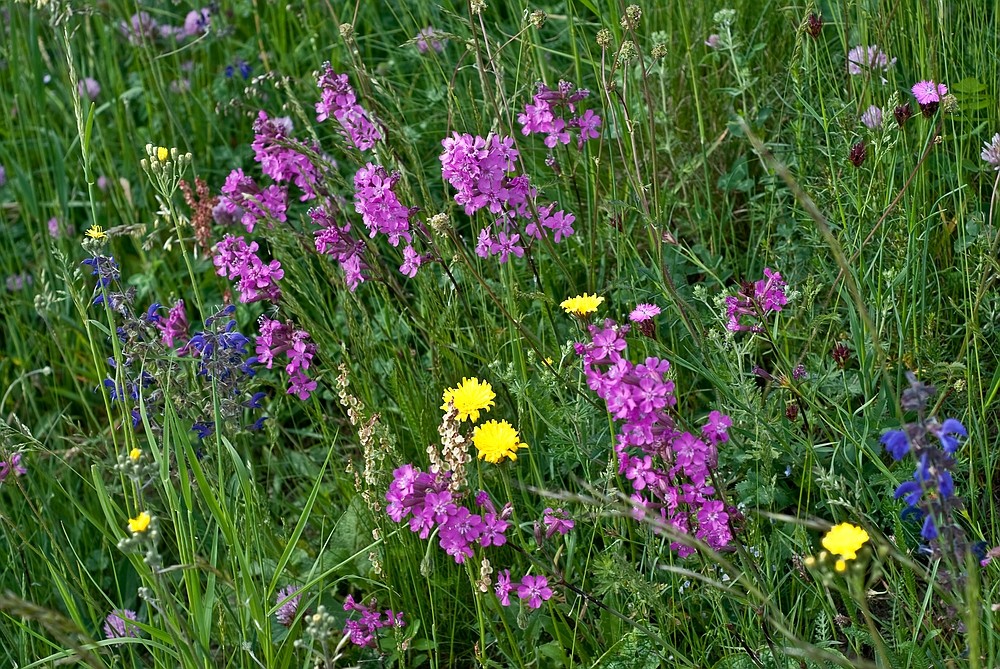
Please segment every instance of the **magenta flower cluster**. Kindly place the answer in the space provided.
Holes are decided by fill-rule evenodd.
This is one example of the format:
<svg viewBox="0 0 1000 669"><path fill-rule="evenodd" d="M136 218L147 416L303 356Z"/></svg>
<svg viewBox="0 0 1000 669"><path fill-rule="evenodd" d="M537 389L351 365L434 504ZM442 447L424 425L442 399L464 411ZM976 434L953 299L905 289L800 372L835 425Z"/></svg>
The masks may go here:
<svg viewBox="0 0 1000 669"><path fill-rule="evenodd" d="M8 476L13 475L18 476L22 476L27 473L26 468L21 464L22 454L19 452L13 454L5 461L0 460L0 485L4 482Z"/></svg>
<svg viewBox="0 0 1000 669"><path fill-rule="evenodd" d="M498 573L495 589L495 594L503 606L510 606L510 595L513 591L519 599L526 602L529 608L534 609L540 608L543 602L548 600L553 596L553 591L548 585L548 579L544 576L525 575L518 584L512 582L509 569L505 569Z"/></svg>
<svg viewBox="0 0 1000 669"><path fill-rule="evenodd" d="M315 143L309 146L290 136L293 129L291 121L287 116L271 119L261 110L254 124L255 136L251 146L254 151L255 159L261 166L262 172L276 182L291 182L302 191L301 201L306 201L317 197L316 186L320 179L320 171L310 158L310 154L320 155L320 147Z"/></svg>
<svg viewBox="0 0 1000 669"><path fill-rule="evenodd" d="M363 241L354 238L351 232L351 225L348 221L342 225L338 224L333 215L328 209L329 205L311 209L308 213L313 222L319 228L314 232L316 252L333 256L340 264L344 272L346 285L352 293L365 279L363 271L366 267L362 257L365 246Z"/></svg>
<svg viewBox="0 0 1000 669"><path fill-rule="evenodd" d="M571 129L578 129L577 148L582 149L585 141L600 138L601 118L590 109L576 117L576 104L590 95L587 89L578 89L570 82L560 81L556 89L550 89L543 83L538 83L533 102L526 105L524 113L518 116L523 135L538 134L545 135L544 144L551 149L560 144L567 145L572 141Z"/></svg>
<svg viewBox="0 0 1000 669"><path fill-rule="evenodd" d="M769 268L764 268L764 278L753 283L743 282L738 295L725 297L728 321L727 328L734 332L746 331L763 332L762 322L769 313L781 311L783 306L787 304L786 283L779 273ZM752 322L748 325L745 321L749 317Z"/></svg>
<svg viewBox="0 0 1000 669"><path fill-rule="evenodd" d="M284 354L289 360L284 369L289 376L288 394L296 395L300 400L307 400L318 384L306 374L316 353L316 345L307 341L310 335L303 330L295 329L291 322L282 322L262 316L260 320L260 332L255 341L255 349L257 363L271 369L276 357Z"/></svg>
<svg viewBox="0 0 1000 669"><path fill-rule="evenodd" d="M189 324L186 313L184 300L178 300L168 311L167 318L161 318L156 322L161 332L161 342L168 347L173 349L176 345L187 341L189 337ZM177 351L179 355L184 355L187 347L182 347Z"/></svg>
<svg viewBox="0 0 1000 669"><path fill-rule="evenodd" d="M635 364L625 358L627 326L620 326L610 319L602 325L590 325L591 342L575 344L576 353L582 357L588 386L604 400L612 417L621 423L615 445L619 473L629 481L633 490L632 499L637 520L653 513L682 533L692 533L716 550L727 546L732 539L726 506L715 498L715 490L711 483L711 473L717 464L717 446L727 440L731 419L717 411L711 412L699 436L678 429L668 409L676 404L673 382L665 378L670 366L668 361L649 356L643 363ZM670 546L682 556L690 555L694 549L677 541Z"/></svg>
<svg viewBox="0 0 1000 669"><path fill-rule="evenodd" d="M528 176L524 174L512 176L519 153L515 147L513 138L491 134L485 137L455 133L441 142L444 150L440 157L443 177L456 189L455 202L464 206L465 213L470 216L483 208L498 218L480 231L476 251L480 257L499 256L501 262L506 262L510 256L523 257L522 234L539 240L552 231L555 243L573 234L574 214L555 210L555 203L536 207L537 190L531 186ZM522 230L519 220L525 224Z"/></svg>
<svg viewBox="0 0 1000 669"><path fill-rule="evenodd" d="M213 262L217 268L217 274L232 280L236 280L241 302L250 303L262 300L279 302L281 294L277 283L285 276L280 263L276 258L266 263L257 254L259 247L256 241L248 244L243 236L226 235L217 245Z"/></svg>
<svg viewBox="0 0 1000 669"><path fill-rule="evenodd" d="M356 602L351 595L348 595L343 606L344 611L360 613L360 619L349 619L345 622L344 629L353 644L360 647L375 646L377 631L384 627L404 627L403 612L394 612L390 609L386 609L383 613L374 608L374 601L370 607Z"/></svg>
<svg viewBox="0 0 1000 669"><path fill-rule="evenodd" d="M483 491L476 495L476 503L485 510L483 514L473 513L457 499L447 487L450 474L436 475L425 472L408 464L393 471L393 480L385 496L389 503L386 508L387 513L393 521L399 523L408 518L409 529L424 539L428 538L434 529L438 528L439 546L459 564L473 556L472 544L477 544L484 547L505 545L507 539L505 533L509 526L507 520L513 511L511 505L507 504L498 512L487 494Z"/></svg>
<svg viewBox="0 0 1000 669"><path fill-rule="evenodd" d="M270 221L276 220L282 222L287 221L287 192L276 183L261 189L253 179L238 168L232 171L227 177L223 187L219 203L213 213L216 219L222 222L239 221L246 229L248 233L253 233L256 225L262 221L267 222L270 226Z"/></svg>
<svg viewBox="0 0 1000 669"><path fill-rule="evenodd" d="M290 627L294 621L299 609L301 598L300 590L293 586L287 586L278 591L276 598L276 604L280 605L275 613L277 621L282 625L286 627Z"/></svg>
<svg viewBox="0 0 1000 669"><path fill-rule="evenodd" d="M137 626L131 623L137 620L137 613L128 609L115 609L107 615L104 623L103 630L107 639L132 637L130 638L138 638L140 630Z"/></svg>
<svg viewBox="0 0 1000 669"><path fill-rule="evenodd" d="M372 148L383 136L378 126L360 104L358 104L356 94L350 84L346 74L336 74L328 62L323 64L323 69L318 78L317 83L321 90L321 100L316 103L317 121L321 122L332 117L339 123L344 135L358 150L365 151Z"/></svg>

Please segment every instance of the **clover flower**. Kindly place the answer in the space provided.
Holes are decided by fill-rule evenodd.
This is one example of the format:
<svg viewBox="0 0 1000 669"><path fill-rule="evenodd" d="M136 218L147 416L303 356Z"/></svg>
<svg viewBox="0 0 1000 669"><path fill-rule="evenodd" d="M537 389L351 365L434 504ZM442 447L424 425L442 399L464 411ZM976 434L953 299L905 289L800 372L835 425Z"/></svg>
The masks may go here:
<svg viewBox="0 0 1000 669"><path fill-rule="evenodd" d="M443 394L441 410L447 410L449 402L453 403L458 412L458 421L470 420L477 423L481 411L489 411L494 404L495 394L491 385L487 382L474 377L470 378L463 377L461 384L453 388L446 389Z"/></svg>
<svg viewBox="0 0 1000 669"><path fill-rule="evenodd" d="M886 71L897 62L895 57L891 59L876 45L867 46L859 45L849 50L847 68L850 75L862 75L877 70Z"/></svg>
<svg viewBox="0 0 1000 669"><path fill-rule="evenodd" d="M996 133L989 142L984 142L981 154L981 159L989 165L995 170L1000 170L1000 133Z"/></svg>
<svg viewBox="0 0 1000 669"><path fill-rule="evenodd" d="M141 630L131 622L138 620L136 612L128 609L113 609L106 617L103 629L106 639L123 638L138 638Z"/></svg>
<svg viewBox="0 0 1000 669"><path fill-rule="evenodd" d="M840 556L835 565L836 571L841 572L846 571L847 561L857 559L857 552L869 540L869 536L865 530L857 526L845 522L832 527L822 539L822 546L831 553Z"/></svg>
<svg viewBox="0 0 1000 669"><path fill-rule="evenodd" d="M498 463L505 457L513 460L517 459L516 451L521 448L527 448L527 444L520 442L518 431L506 421L491 420L475 428L473 435L473 443L476 447L478 452L478 458L494 464Z"/></svg>
<svg viewBox="0 0 1000 669"><path fill-rule="evenodd" d="M277 595L276 604L280 605L275 614L277 621L282 625L286 627L290 627L294 621L297 614L301 598L299 593L299 589L293 586L287 586L278 591Z"/></svg>
<svg viewBox="0 0 1000 669"><path fill-rule="evenodd" d="M873 130L878 128L882 125L883 113L881 108L875 105L870 105L860 117L861 122L869 129Z"/></svg>

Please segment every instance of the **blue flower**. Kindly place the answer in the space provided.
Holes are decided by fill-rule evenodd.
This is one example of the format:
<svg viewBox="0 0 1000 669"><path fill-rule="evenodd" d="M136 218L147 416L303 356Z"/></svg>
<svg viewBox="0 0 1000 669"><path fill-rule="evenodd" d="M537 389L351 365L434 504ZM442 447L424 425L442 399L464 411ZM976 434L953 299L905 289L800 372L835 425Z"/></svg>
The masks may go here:
<svg viewBox="0 0 1000 669"><path fill-rule="evenodd" d="M967 432L963 425L956 419L950 418L945 420L941 426L937 435L945 452L952 455L959 446L958 440L955 435L963 437L968 437Z"/></svg>
<svg viewBox="0 0 1000 669"><path fill-rule="evenodd" d="M938 491L940 496L945 499L952 497L954 494L954 484L952 476L949 471L945 470L938 475Z"/></svg>
<svg viewBox="0 0 1000 669"><path fill-rule="evenodd" d="M195 422L191 430L197 433L199 439L202 440L212 435L215 429L214 423L210 422Z"/></svg>
<svg viewBox="0 0 1000 669"><path fill-rule="evenodd" d="M890 430L883 435L880 440L894 460L899 461L909 452L910 448L909 442L905 433L899 430Z"/></svg>
<svg viewBox="0 0 1000 669"><path fill-rule="evenodd" d="M926 515L921 531L921 535L925 540L930 541L936 539L938 536L938 532L934 521L932 515Z"/></svg>
<svg viewBox="0 0 1000 669"><path fill-rule="evenodd" d="M917 503L922 495L923 490L920 484L916 481L908 481L899 485L896 490L894 495L895 499L903 498L905 503L910 507L914 507Z"/></svg>

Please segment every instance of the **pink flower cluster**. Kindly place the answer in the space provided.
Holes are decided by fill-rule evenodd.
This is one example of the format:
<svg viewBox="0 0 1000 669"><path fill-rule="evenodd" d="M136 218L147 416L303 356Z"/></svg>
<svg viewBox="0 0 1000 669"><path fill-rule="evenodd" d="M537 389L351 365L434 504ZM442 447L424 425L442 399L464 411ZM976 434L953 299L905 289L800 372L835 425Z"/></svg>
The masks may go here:
<svg viewBox="0 0 1000 669"><path fill-rule="evenodd" d="M352 596L348 595L343 606L344 610L349 612L353 611L361 614L358 620L350 619L345 622L344 629L353 644L360 647L376 646L376 631L386 626L397 627L404 627L403 612L394 613L390 608L380 613L375 607L375 602L371 602L371 607L357 603Z"/></svg>
<svg viewBox="0 0 1000 669"><path fill-rule="evenodd" d="M732 541L725 504L714 498L710 475L717 463L717 445L727 440L731 418L713 410L698 436L678 430L667 410L676 404L673 382L665 379L670 363L651 356L638 366L625 358L627 326L619 326L609 318L602 326L590 325L591 342L575 344L576 353L582 357L588 386L604 400L613 418L622 422L615 445L619 473L629 481L634 491L632 499L637 520L653 513L682 533L690 533L695 525L694 536L716 549L721 549ZM693 553L692 547L674 541L670 546L683 557Z"/></svg>
<svg viewBox="0 0 1000 669"><path fill-rule="evenodd" d="M398 246L401 239L409 243L411 239L409 228L409 217L417 210L405 207L399 201L393 189L400 176L398 172L389 174L384 167L369 162L357 172L354 178L355 190L355 210L362 215L363 221L369 231L369 237L373 238L380 233L385 234L391 246Z"/></svg>
<svg viewBox="0 0 1000 669"><path fill-rule="evenodd" d="M473 556L472 544L476 543L483 547L504 545L507 540L505 533L510 524L506 522L512 512L511 504L507 504L498 512L487 494L483 490L476 495L475 502L484 509L483 515L472 513L466 506L458 504L458 500L448 488L449 474L439 475L429 474L408 464L393 471L394 478L385 496L388 503L386 513L397 523L409 518L409 529L424 539L428 538L432 530L438 528L440 547L458 563L462 563Z"/></svg>
<svg viewBox="0 0 1000 669"><path fill-rule="evenodd" d="M8 476L12 474L16 476L21 476L27 473L26 468L21 465L22 453L13 453L7 461L0 461L0 483L3 483Z"/></svg>
<svg viewBox="0 0 1000 669"><path fill-rule="evenodd" d="M161 331L161 340L164 345L173 349L176 343L186 342L189 338L188 332L189 328L184 301L179 299L169 310L166 318L158 320L157 326ZM183 355L186 351L186 347L181 348L177 353Z"/></svg>
<svg viewBox="0 0 1000 669"><path fill-rule="evenodd" d="M272 184L263 189L259 188L252 177L244 174L243 170L238 168L232 171L227 177L223 187L219 203L213 213L218 220L222 215L231 220L239 220L249 233L253 233L255 226L262 221L268 222L272 220L286 222L287 192L277 184Z"/></svg>
<svg viewBox="0 0 1000 669"><path fill-rule="evenodd" d="M260 334L256 337L255 348L258 363L271 370L276 357L285 354L289 361L285 366L285 370L289 377L289 387L286 393L295 395L301 400L306 400L317 387L317 382L308 377L307 372L316 353L316 345L307 341L310 335L303 330L295 329L291 322L281 322L261 315L260 322Z"/></svg>
<svg viewBox="0 0 1000 669"><path fill-rule="evenodd" d="M919 82L912 87L912 92L924 116L929 118L937 111L940 101L948 92L947 86L943 84L937 84L933 81L929 80Z"/></svg>
<svg viewBox="0 0 1000 669"><path fill-rule="evenodd" d="M182 26L160 23L147 12L143 11L133 14L128 22L122 21L119 25L119 29L132 45L140 45L158 38L165 40L171 38L181 41L200 36L207 33L211 26L212 13L209 7L188 12Z"/></svg>
<svg viewBox="0 0 1000 669"><path fill-rule="evenodd" d="M243 236L226 235L216 246L213 262L217 268L217 274L232 280L236 280L241 302L248 303L264 300L279 302L281 293L277 282L285 275L279 261L274 259L265 264L257 254L259 247L255 241L248 244Z"/></svg>
<svg viewBox="0 0 1000 669"><path fill-rule="evenodd" d="M515 161L519 155L512 138L491 134L485 137L455 133L441 142L445 150L440 157L443 177L456 189L455 202L464 206L466 214L470 216L481 209L487 209L490 213L498 216L493 223L480 231L476 252L481 257L500 255L500 262L506 262L510 255L523 256L522 233L539 240L552 230L555 243L573 234L574 215L563 211L554 212L555 203L534 207L537 192L526 175L508 176L515 168ZM522 230L518 224L518 219L527 222Z"/></svg>
<svg viewBox="0 0 1000 669"><path fill-rule="evenodd" d="M787 285L778 272L765 267L764 278L753 283L746 282L742 285L738 295L726 297L728 323L727 328L732 332L746 331L763 332L761 323L768 313L781 311L787 300L785 289ZM747 316L751 317L754 322L750 325L743 324L740 320Z"/></svg>
<svg viewBox="0 0 1000 669"><path fill-rule="evenodd" d="M428 26L418 32L414 39L419 52L423 54L432 50L438 53L443 52L447 39L437 37L441 34L432 26Z"/></svg>
<svg viewBox="0 0 1000 669"><path fill-rule="evenodd" d="M541 82L537 86L537 91L533 97L533 104L527 104L524 112L518 116L518 122L522 125L522 135L542 134L546 136L544 142L551 150L558 144L569 144L572 138L570 129L578 129L577 148L582 149L584 141L600 137L599 129L603 120L590 109L575 117L577 103L590 95L587 89L575 89L574 84L562 80L554 91Z"/></svg>
<svg viewBox="0 0 1000 669"><path fill-rule="evenodd" d="M300 201L306 201L316 197L315 187L319 180L319 171L310 158L309 153L316 155L320 153L320 147L314 143L311 147L290 137L292 130L291 120L287 117L271 119L261 110L253 127L255 136L251 146L254 151L256 161L261 164L262 172L277 182L292 182L303 192Z"/></svg>
<svg viewBox="0 0 1000 669"><path fill-rule="evenodd" d="M329 205L314 208L309 211L309 216L319 229L314 232L316 249L319 253L332 256L340 263L345 275L345 281L350 291L354 292L359 284L365 280L363 272L365 265L362 259L362 255L365 247L364 242L355 238L351 233L351 226L348 221L342 226L335 221L334 216L328 209Z"/></svg>
<svg viewBox="0 0 1000 669"><path fill-rule="evenodd" d="M358 103L357 98L346 74L336 74L332 69L329 62L325 62L317 83L321 90L321 100L316 103L317 121L321 122L332 116L340 124L344 134L357 149L364 151L373 147L382 137L380 129Z"/></svg>
<svg viewBox="0 0 1000 669"><path fill-rule="evenodd" d="M510 593L515 591L519 599L526 601L529 608L536 609L541 607L542 602L547 601L552 597L553 593L552 589L548 587L548 579L544 576L539 576L526 575L521 579L520 583L515 586L512 582L509 569L506 569L498 573L495 589L496 595L503 606L510 606Z"/></svg>

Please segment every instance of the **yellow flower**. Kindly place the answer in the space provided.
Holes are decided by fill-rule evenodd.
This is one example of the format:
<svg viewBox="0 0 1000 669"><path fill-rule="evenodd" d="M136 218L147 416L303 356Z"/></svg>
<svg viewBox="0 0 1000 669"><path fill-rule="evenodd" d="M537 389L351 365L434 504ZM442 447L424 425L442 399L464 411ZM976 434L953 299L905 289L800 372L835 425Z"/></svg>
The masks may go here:
<svg viewBox="0 0 1000 669"><path fill-rule="evenodd" d="M151 521L151 517L149 513L143 510L136 518L129 518L128 525L130 530L133 534L137 534L147 530Z"/></svg>
<svg viewBox="0 0 1000 669"><path fill-rule="evenodd" d="M138 461L142 454L142 451L138 448L132 448L129 454L129 458L134 462Z"/></svg>
<svg viewBox="0 0 1000 669"><path fill-rule="evenodd" d="M86 237L97 240L105 239L107 236L102 227L95 224L90 227L85 233Z"/></svg>
<svg viewBox="0 0 1000 669"><path fill-rule="evenodd" d="M156 157L159 162L165 162L169 157L169 150L165 147L156 147Z"/></svg>
<svg viewBox="0 0 1000 669"><path fill-rule="evenodd" d="M528 448L527 444L520 442L517 430L507 422L491 420L477 427L473 434L473 442L478 451L478 458L494 464L499 462L505 457L515 460L517 459L516 452L519 448Z"/></svg>
<svg viewBox="0 0 1000 669"><path fill-rule="evenodd" d="M847 523L842 523L831 528L823 538L821 543L826 550L841 557L835 562L835 571L842 572L846 570L846 561L857 559L857 552L870 538L866 531L860 527Z"/></svg>
<svg viewBox="0 0 1000 669"><path fill-rule="evenodd" d="M574 314L578 316L585 316L596 311L598 307L605 299L596 295L585 294L564 300L560 305L568 314Z"/></svg>
<svg viewBox="0 0 1000 669"><path fill-rule="evenodd" d="M475 377L470 379L463 377L462 383L454 388L446 389L443 394L443 401L442 410L447 410L449 402L453 402L459 413L458 417L459 421L464 421L470 418L473 422L477 422L481 411L488 411L494 404L495 395L491 386L488 382L481 382Z"/></svg>

